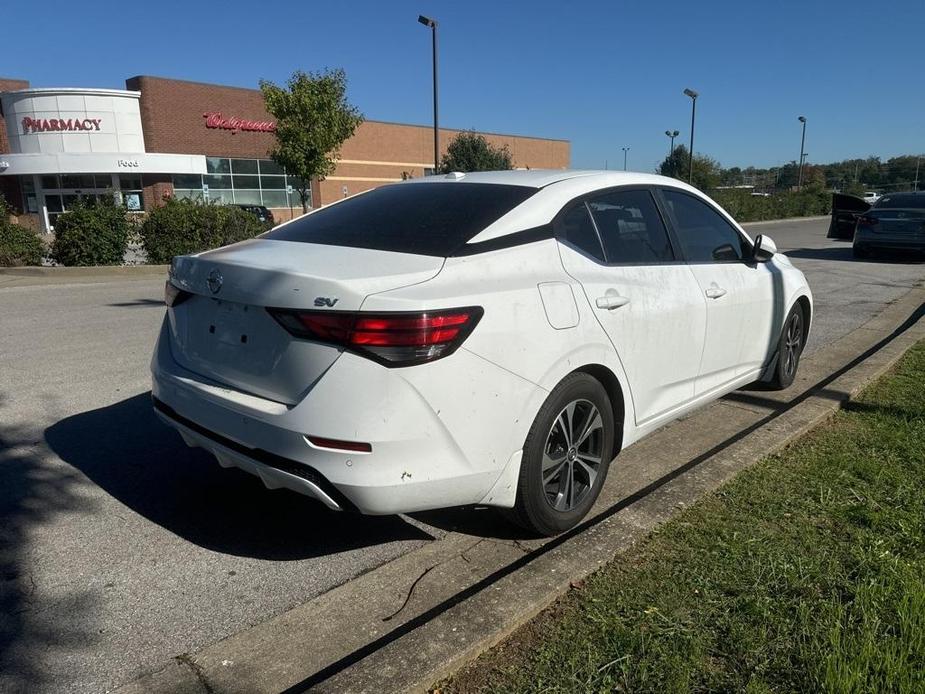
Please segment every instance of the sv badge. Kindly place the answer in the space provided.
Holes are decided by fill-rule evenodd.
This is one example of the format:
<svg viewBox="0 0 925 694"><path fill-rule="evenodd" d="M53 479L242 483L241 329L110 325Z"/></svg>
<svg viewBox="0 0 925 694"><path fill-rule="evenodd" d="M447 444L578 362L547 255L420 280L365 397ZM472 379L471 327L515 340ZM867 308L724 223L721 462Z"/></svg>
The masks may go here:
<svg viewBox="0 0 925 694"><path fill-rule="evenodd" d="M316 297L314 300L314 306L319 307L324 307L333 308L338 301L338 298Z"/></svg>

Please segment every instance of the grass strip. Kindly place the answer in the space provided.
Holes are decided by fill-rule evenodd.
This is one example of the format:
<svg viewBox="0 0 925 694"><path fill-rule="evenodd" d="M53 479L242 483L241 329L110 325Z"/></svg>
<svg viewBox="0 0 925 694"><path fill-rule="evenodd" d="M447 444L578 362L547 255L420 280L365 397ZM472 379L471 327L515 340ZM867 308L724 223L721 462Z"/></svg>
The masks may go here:
<svg viewBox="0 0 925 694"><path fill-rule="evenodd" d="M925 341L910 351L896 367L829 422L777 455L768 458L668 522L640 544L619 557L517 633L437 688L444 694L460 692L651 692L734 691L925 692Z"/></svg>

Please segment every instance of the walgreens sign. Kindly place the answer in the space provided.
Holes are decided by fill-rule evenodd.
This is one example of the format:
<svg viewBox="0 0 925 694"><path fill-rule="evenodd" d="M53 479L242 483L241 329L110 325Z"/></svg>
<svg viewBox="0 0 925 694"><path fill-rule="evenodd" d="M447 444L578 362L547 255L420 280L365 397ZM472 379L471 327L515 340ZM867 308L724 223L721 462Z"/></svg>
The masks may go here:
<svg viewBox="0 0 925 694"><path fill-rule="evenodd" d="M207 112L203 114L206 127L212 129L220 129L229 130L233 133L239 130L243 131L264 132L276 132L276 123L272 121L260 121L244 119L236 117L226 117L220 112Z"/></svg>
<svg viewBox="0 0 925 694"><path fill-rule="evenodd" d="M45 132L76 132L99 131L102 119L96 118L45 118L41 119L29 117L24 117L21 122L23 134L29 134Z"/></svg>

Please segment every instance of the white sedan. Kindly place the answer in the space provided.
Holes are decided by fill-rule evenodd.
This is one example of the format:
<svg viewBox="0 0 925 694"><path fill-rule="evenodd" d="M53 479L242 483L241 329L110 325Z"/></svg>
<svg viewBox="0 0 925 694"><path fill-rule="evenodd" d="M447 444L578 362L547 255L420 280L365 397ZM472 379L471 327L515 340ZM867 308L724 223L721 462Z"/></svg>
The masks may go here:
<svg viewBox="0 0 925 694"><path fill-rule="evenodd" d="M752 240L722 209L697 190L671 178L626 172L513 171L436 176L384 186L339 202L282 225L256 239L195 255L174 258L166 291L167 312L152 361L154 410L190 444L210 450L223 466L235 466L258 475L269 488L287 488L314 497L333 509L388 514L472 504L509 508L516 521L538 533L553 534L574 526L592 508L616 453L663 424L755 380L783 389L793 381L812 318L812 297L805 278L766 236Z"/></svg>

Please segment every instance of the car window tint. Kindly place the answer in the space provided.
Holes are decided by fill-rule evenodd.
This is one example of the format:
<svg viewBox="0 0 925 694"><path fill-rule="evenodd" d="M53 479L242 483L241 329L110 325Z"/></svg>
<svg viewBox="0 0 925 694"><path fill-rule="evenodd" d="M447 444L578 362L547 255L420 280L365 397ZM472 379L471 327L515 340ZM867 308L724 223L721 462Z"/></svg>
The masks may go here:
<svg viewBox="0 0 925 694"><path fill-rule="evenodd" d="M694 262L739 262L749 253L748 243L728 221L709 205L691 195L675 190L663 189L662 192L675 224L679 242L687 260Z"/></svg>
<svg viewBox="0 0 925 694"><path fill-rule="evenodd" d="M538 189L524 186L451 182L387 185L311 213L267 233L261 238L381 250L443 257L450 256L485 228L535 193Z"/></svg>
<svg viewBox="0 0 925 694"><path fill-rule="evenodd" d="M886 195L882 197L874 204L874 208L878 209L889 208L904 208L908 209L913 208L925 208L925 195L919 194L907 194L905 195Z"/></svg>
<svg viewBox="0 0 925 694"><path fill-rule="evenodd" d="M587 205L591 211L604 246L607 263L653 264L673 261L674 257L666 229L660 217L651 194L645 190L629 190L609 193L589 200Z"/></svg>
<svg viewBox="0 0 925 694"><path fill-rule="evenodd" d="M559 222L558 237L569 243L585 253L595 258L601 262L605 261L604 254L598 237L585 204L581 203L575 206L564 215Z"/></svg>

